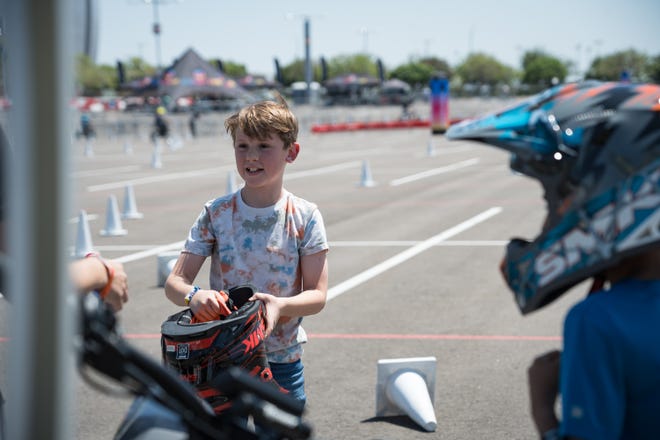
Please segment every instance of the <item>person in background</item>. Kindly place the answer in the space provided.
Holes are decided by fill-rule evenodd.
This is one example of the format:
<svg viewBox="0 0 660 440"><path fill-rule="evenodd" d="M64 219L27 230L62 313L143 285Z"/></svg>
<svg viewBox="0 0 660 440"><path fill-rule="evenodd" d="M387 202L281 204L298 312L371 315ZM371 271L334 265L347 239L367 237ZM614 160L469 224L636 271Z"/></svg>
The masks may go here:
<svg viewBox="0 0 660 440"><path fill-rule="evenodd" d="M164 106L158 106L155 113L154 124L154 130L151 136L153 142L155 143L159 137L160 138L166 140L169 135L169 126L168 122L165 118L166 110Z"/></svg>
<svg viewBox="0 0 660 440"><path fill-rule="evenodd" d="M538 180L543 186L548 211L540 234L533 242L517 238L509 242L501 270L523 314L540 309L582 281L593 280L588 295L572 307L564 318L563 351L553 350L537 357L528 369L528 381L532 419L542 439L660 439L660 226L660 86L648 84L584 82L557 86L519 105L475 121L469 121L450 127L447 138L481 141L512 152L511 169ZM555 412L558 397L561 401L561 415Z"/></svg>
<svg viewBox="0 0 660 440"><path fill-rule="evenodd" d="M192 138L196 138L197 136L197 123L199 119L200 115L200 113L198 109L194 108L191 112L191 114L189 120L189 127Z"/></svg>
<svg viewBox="0 0 660 440"><path fill-rule="evenodd" d="M243 108L225 121L225 127L231 135L237 169L245 184L239 191L207 202L191 228L183 250L165 283L165 293L174 304L190 307L197 320L217 320L224 307L219 291L227 291L232 287L249 284L255 287L256 292L250 300L262 300L266 308L265 342L268 361L275 381L289 392L292 397L304 403L306 399L302 359L302 344L308 340L301 324L303 317L319 313L326 303L328 272L326 256L328 245L323 219L316 205L292 194L282 187L286 165L293 162L301 151L297 140L298 122L281 96L278 102L262 101ZM210 289L202 289L193 283L207 257L211 257Z"/></svg>
<svg viewBox="0 0 660 440"><path fill-rule="evenodd" d="M80 121L80 132L83 137L88 140L95 136L95 130L92 124L90 116L87 112L83 112L81 116Z"/></svg>

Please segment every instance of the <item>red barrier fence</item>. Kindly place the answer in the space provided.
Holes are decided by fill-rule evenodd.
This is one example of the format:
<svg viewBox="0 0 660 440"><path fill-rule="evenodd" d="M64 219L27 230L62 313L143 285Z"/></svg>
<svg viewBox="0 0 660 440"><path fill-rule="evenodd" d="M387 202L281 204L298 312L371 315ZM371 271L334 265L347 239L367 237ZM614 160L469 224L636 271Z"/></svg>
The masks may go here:
<svg viewBox="0 0 660 440"><path fill-rule="evenodd" d="M350 122L331 124L316 124L312 125L311 130L314 133L324 133L346 131L369 130L391 129L412 128L430 128L430 120L415 119L410 120L379 121L361 122ZM450 125L461 121L460 119L455 119L450 121Z"/></svg>

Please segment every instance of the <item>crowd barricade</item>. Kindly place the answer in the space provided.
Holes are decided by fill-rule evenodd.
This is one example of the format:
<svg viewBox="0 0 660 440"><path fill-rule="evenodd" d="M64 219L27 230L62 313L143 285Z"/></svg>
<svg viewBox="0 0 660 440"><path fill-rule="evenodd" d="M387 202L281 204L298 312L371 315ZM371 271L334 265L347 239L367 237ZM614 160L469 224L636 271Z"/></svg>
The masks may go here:
<svg viewBox="0 0 660 440"><path fill-rule="evenodd" d="M430 120L414 119L410 119L408 120L376 121L364 122L353 122L331 123L313 124L311 127L311 132L316 133L325 133L347 131L370 130L395 129L408 128L430 128ZM452 119L449 124L454 124L460 122L461 119Z"/></svg>

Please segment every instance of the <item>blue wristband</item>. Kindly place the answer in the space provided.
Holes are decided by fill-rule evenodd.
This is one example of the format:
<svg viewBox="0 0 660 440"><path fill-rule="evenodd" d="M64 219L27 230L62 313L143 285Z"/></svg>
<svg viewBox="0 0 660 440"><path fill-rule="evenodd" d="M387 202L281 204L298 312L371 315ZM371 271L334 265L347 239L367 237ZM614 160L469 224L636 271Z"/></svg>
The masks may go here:
<svg viewBox="0 0 660 440"><path fill-rule="evenodd" d="M194 285L192 291L185 296L184 301L187 307L189 305L193 297L200 289L200 287Z"/></svg>

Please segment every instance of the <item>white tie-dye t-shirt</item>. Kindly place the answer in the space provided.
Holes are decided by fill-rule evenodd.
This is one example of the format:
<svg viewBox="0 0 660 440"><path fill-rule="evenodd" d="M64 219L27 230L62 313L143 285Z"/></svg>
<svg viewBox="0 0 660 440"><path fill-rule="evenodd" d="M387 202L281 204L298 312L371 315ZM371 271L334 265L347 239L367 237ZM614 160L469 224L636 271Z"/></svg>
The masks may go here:
<svg viewBox="0 0 660 440"><path fill-rule="evenodd" d="M290 297L302 292L300 257L328 250L328 244L322 216L316 205L285 191L282 197L275 205L264 208L253 208L244 203L239 192L208 201L191 229L184 247L186 251L206 257L211 256L210 279L210 288L214 290L227 290L234 286L252 284L258 291L281 297ZM307 338L301 326L302 318L289 318L283 317L265 343L269 362L286 363L298 360L302 354L302 345Z"/></svg>

